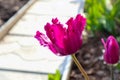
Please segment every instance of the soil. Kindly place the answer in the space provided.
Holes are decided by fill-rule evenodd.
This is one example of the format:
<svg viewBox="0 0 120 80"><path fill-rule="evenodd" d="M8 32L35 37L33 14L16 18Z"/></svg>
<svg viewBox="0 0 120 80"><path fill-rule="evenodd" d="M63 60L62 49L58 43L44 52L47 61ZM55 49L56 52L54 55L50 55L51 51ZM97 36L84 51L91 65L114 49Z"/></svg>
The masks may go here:
<svg viewBox="0 0 120 80"><path fill-rule="evenodd" d="M3 25L7 20L8 22L8 19L12 16L22 7L24 6L22 5L24 5L30 0L0 0L0 26Z"/></svg>
<svg viewBox="0 0 120 80"><path fill-rule="evenodd" d="M102 54L103 56L102 49L103 51L103 46L100 40L101 39L93 38L88 38L88 41L85 42L82 47L79 51L80 52L76 53L76 56L79 61L87 73L90 79L91 80L111 80L110 77L110 69L109 65L105 64L104 59L103 61L103 57ZM70 80L84 80L83 76L82 76L80 71L79 71L77 67L73 62L72 68L70 74ZM120 80L120 76L117 75L120 75L120 72L117 70L115 70L115 74L117 78L114 80Z"/></svg>

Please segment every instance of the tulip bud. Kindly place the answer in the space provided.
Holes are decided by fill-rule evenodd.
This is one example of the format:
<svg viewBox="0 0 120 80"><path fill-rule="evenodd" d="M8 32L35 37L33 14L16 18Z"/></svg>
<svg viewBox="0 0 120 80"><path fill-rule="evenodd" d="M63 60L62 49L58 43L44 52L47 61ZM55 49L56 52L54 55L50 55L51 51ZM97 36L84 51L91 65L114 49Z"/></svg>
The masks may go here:
<svg viewBox="0 0 120 80"><path fill-rule="evenodd" d="M117 41L113 36L109 36L107 39L106 43L104 40L105 39L101 39L102 42L104 46L105 50L104 57L104 61L105 59L106 63L110 64L114 64L118 62L119 60L119 46Z"/></svg>

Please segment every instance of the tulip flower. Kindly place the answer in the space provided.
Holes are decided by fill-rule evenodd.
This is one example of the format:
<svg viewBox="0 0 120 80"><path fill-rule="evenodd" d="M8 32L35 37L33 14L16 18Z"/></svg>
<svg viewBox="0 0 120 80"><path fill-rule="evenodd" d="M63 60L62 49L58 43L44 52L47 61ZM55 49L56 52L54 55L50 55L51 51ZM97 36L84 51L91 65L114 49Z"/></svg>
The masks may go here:
<svg viewBox="0 0 120 80"><path fill-rule="evenodd" d="M113 64L116 64L119 60L119 46L117 41L113 36L109 36L106 42L105 44L105 42L102 38L101 40L104 46L105 50L104 57L104 61L105 59L106 63L110 64L111 80L114 80L114 73Z"/></svg>
<svg viewBox="0 0 120 80"><path fill-rule="evenodd" d="M118 62L119 60L119 46L117 41L113 36L109 36L106 42L106 44L103 39L101 39L105 49L104 58L104 59L106 62L106 63L110 64L114 64Z"/></svg>
<svg viewBox="0 0 120 80"><path fill-rule="evenodd" d="M85 27L86 23L86 18L85 18L79 14L75 17L75 20L72 16L66 23L67 28L66 26L65 28L65 25L61 24L57 18L52 19L52 23L48 23L44 26L45 32L46 30L46 35L42 33L39 31L37 31L35 37L39 42L42 46L48 47L55 55L64 56L68 55L72 55L72 57L74 61L85 78L85 80L89 80L89 79L86 73L80 64L75 56L74 52L75 53L78 49L79 50L82 45L82 33Z"/></svg>
<svg viewBox="0 0 120 80"><path fill-rule="evenodd" d="M54 54L62 56L73 54L78 50L79 50L82 44L82 33L85 27L86 23L86 19L82 16L79 14L78 14L75 19L71 18L68 20L66 24L67 24L67 28L62 25L64 24L61 24L57 18L53 19L52 20L52 24L48 23L44 26L44 28L46 32L47 37L46 38L45 34L41 33L42 32L37 31L35 37L40 43L41 45L46 46L51 50Z"/></svg>

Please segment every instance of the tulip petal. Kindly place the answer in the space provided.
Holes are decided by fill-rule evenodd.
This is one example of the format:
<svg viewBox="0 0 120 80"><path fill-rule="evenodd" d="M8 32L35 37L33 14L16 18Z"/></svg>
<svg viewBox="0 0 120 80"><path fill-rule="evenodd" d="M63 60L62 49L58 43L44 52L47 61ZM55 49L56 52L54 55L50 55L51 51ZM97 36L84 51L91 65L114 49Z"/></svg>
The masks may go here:
<svg viewBox="0 0 120 80"><path fill-rule="evenodd" d="M39 42L42 46L47 47L54 53L56 53L54 54L58 53L54 46L51 42L49 42L48 38L42 33L38 31L37 31L35 36L34 36Z"/></svg>
<svg viewBox="0 0 120 80"><path fill-rule="evenodd" d="M46 36L42 33L38 31L37 31L35 36L34 37L39 41L41 45L46 46L47 46L49 42L47 41L47 37L44 37Z"/></svg>

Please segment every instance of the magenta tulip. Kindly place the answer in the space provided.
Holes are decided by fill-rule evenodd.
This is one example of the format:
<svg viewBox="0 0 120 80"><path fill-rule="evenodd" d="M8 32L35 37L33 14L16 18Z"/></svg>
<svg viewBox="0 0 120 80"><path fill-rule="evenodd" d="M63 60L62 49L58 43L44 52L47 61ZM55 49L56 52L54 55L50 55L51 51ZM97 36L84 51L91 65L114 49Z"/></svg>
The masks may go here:
<svg viewBox="0 0 120 80"><path fill-rule="evenodd" d="M106 44L103 39L101 39L105 49L104 58L104 59L106 62L106 63L110 64L114 64L118 62L119 60L119 46L117 41L113 36L109 36L106 42Z"/></svg>
<svg viewBox="0 0 120 80"><path fill-rule="evenodd" d="M75 19L73 18L71 18L67 21L66 26L67 24L67 28L63 26L65 25L61 24L57 18L53 19L52 18L52 23L50 23L52 24L48 23L44 26L45 32L46 30L46 35L38 31L36 33L35 38L39 41L41 45L46 46L51 50L54 54L62 56L67 55L73 54L74 53L78 50L79 50L82 44L82 33L85 27L86 23L86 18L85 18L79 14L78 14Z"/></svg>

